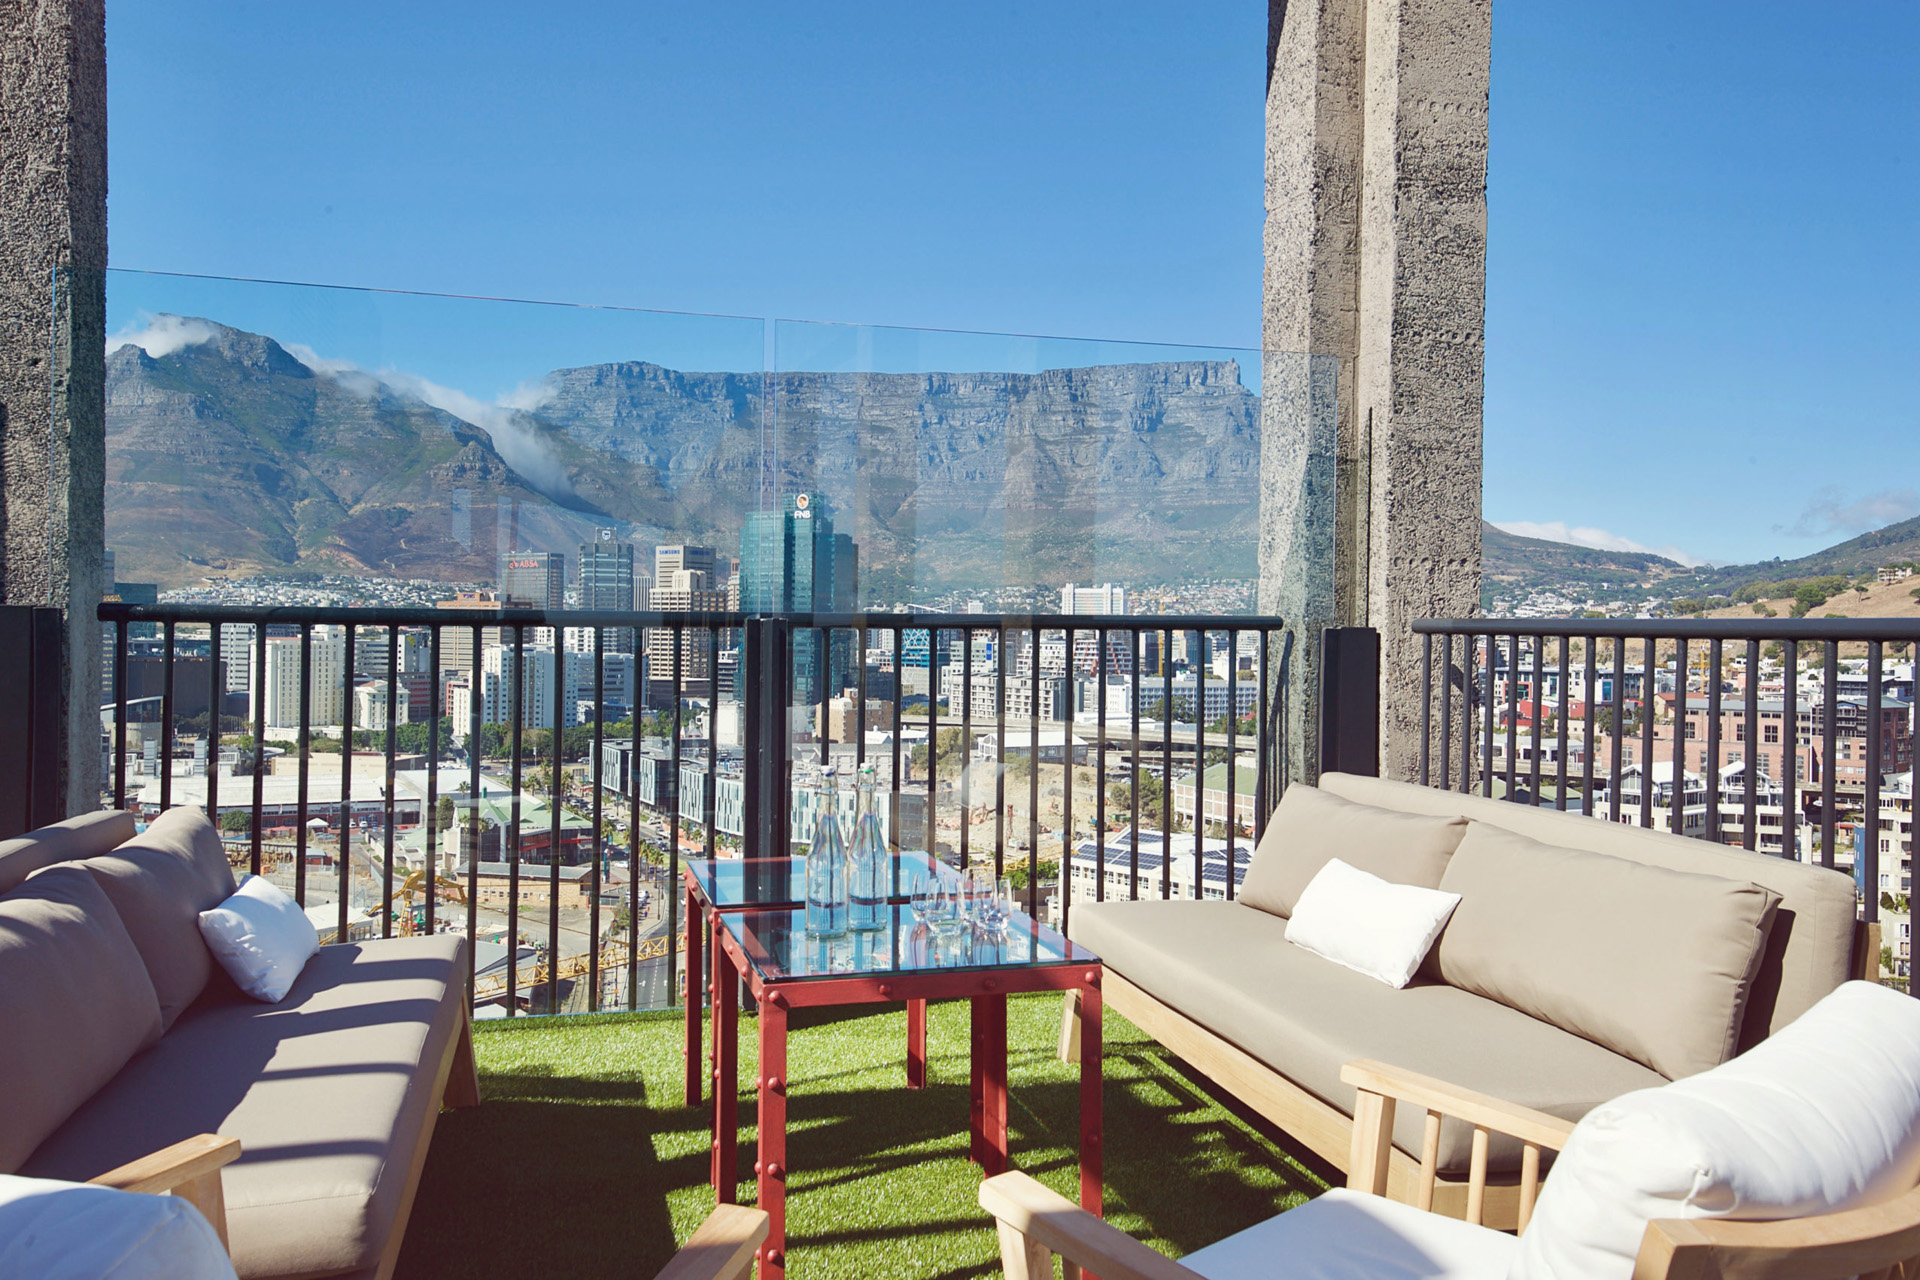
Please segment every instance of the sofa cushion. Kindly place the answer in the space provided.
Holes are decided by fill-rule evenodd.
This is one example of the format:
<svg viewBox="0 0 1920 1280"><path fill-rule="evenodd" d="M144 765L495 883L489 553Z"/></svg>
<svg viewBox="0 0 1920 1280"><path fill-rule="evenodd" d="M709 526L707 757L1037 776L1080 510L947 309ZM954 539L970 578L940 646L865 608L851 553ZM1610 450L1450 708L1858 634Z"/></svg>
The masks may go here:
<svg viewBox="0 0 1920 1280"><path fill-rule="evenodd" d="M1506 1275L1518 1242L1513 1236L1372 1195L1335 1187L1315 1199L1181 1258L1181 1265L1209 1280L1444 1280L1495 1280Z"/></svg>
<svg viewBox="0 0 1920 1280"><path fill-rule="evenodd" d="M80 1180L189 1136L210 1131L241 1140L243 1155L223 1172L231 1242L236 1268L244 1278L322 1275L375 1266L393 1223L430 1114L434 1077L462 1023L466 967L463 937L438 935L321 947L283 1002L271 1006L213 989L152 1050L133 1061L34 1152L23 1173Z"/></svg>
<svg viewBox="0 0 1920 1280"><path fill-rule="evenodd" d="M1852 878L1841 872L1655 830L1386 779L1331 773L1320 778L1322 788L1354 801L1428 815L1464 816L1554 844L1661 866L1755 883L1782 895L1745 1017L1741 1041L1743 1049L1791 1022L1850 976L1857 933L1857 894Z"/></svg>
<svg viewBox="0 0 1920 1280"><path fill-rule="evenodd" d="M1751 883L1679 871L1541 843L1516 833L1473 822L1447 868L1441 887L1462 897L1436 948L1440 976L1450 984L1505 1004L1622 1053L1672 1079L1713 1068L1736 1052L1744 1005L1779 895Z"/></svg>
<svg viewBox="0 0 1920 1280"><path fill-rule="evenodd" d="M147 830L111 851L82 861L112 902L144 961L158 998L164 1031L205 989L213 962L199 930L198 913L217 904L234 891L234 879L217 831L199 808L177 807L161 815Z"/></svg>
<svg viewBox="0 0 1920 1280"><path fill-rule="evenodd" d="M1286 943L1284 922L1265 912L1229 902L1144 901L1075 904L1070 915L1070 936L1100 955L1106 967L1323 1100L1352 1115L1355 1090L1338 1079L1342 1065L1358 1058L1375 1058L1575 1121L1601 1102L1631 1090L1661 1084L1663 1077L1634 1061L1504 1005L1462 990L1421 979L1399 991ZM1442 1127L1441 1164L1450 1173L1467 1167L1471 1127L1449 1119ZM1403 1107L1396 1110L1394 1142L1417 1159L1425 1121L1419 1108ZM1502 1171L1519 1168L1519 1144L1496 1136L1490 1149L1491 1168Z"/></svg>
<svg viewBox="0 0 1920 1280"><path fill-rule="evenodd" d="M1701 1075L1613 1100L1589 1115L1575 1130L1546 1185L1511 1276L1538 1280L1565 1276L1629 1278L1650 1220L1718 1218L1765 1220L1810 1217L1880 1203L1910 1191L1920 1176L1920 1004L1900 992L1862 981L1842 985L1796 1022L1742 1056Z"/></svg>
<svg viewBox="0 0 1920 1280"><path fill-rule="evenodd" d="M171 1195L143 1194L84 1184L0 1175L0 1275L38 1280L234 1280L235 1274L225 1249L209 1220L185 1199Z"/></svg>
<svg viewBox="0 0 1920 1280"><path fill-rule="evenodd" d="M0 843L0 893L9 892L35 871L55 863L86 858L110 850L136 834L136 823L132 813L116 810L104 810L79 815Z"/></svg>
<svg viewBox="0 0 1920 1280"><path fill-rule="evenodd" d="M1337 857L1357 868L1394 883L1437 889L1450 854L1465 832L1465 820L1408 814L1349 801L1301 783L1289 787L1267 823L1237 897L1240 902L1279 915L1288 916L1308 883L1330 859Z"/></svg>
<svg viewBox="0 0 1920 1280"><path fill-rule="evenodd" d="M137 950L108 899L89 873L77 867L50 867L0 899L0 1173L15 1173L33 1150L160 1033L160 1015L154 989Z"/></svg>
<svg viewBox="0 0 1920 1280"><path fill-rule="evenodd" d="M1286 924L1286 938L1290 943L1397 988L1406 986L1422 963L1458 901L1457 895L1410 885L1393 884L1352 867L1337 857L1327 863L1303 892Z"/></svg>

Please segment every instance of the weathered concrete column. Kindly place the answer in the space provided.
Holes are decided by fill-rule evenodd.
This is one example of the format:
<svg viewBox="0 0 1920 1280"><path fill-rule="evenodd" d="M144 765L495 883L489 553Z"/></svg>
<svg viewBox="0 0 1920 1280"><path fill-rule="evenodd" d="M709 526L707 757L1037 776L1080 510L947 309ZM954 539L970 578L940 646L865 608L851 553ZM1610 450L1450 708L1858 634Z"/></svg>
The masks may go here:
<svg viewBox="0 0 1920 1280"><path fill-rule="evenodd" d="M104 10L102 0L0 0L0 603L60 607L67 618L67 662L63 676L64 792L69 813L97 807L99 790L100 629L94 613L103 593L104 383L107 149Z"/></svg>
<svg viewBox="0 0 1920 1280"><path fill-rule="evenodd" d="M1264 344L1268 369L1316 355L1333 402L1306 401L1283 379L1263 396L1261 607L1297 621L1298 640L1290 675L1289 774L1311 779L1317 754L1318 633L1327 625L1372 625L1382 633L1382 770L1406 778L1417 766L1421 645L1408 628L1415 617L1472 614L1479 602L1486 157L1491 0L1270 0Z"/></svg>

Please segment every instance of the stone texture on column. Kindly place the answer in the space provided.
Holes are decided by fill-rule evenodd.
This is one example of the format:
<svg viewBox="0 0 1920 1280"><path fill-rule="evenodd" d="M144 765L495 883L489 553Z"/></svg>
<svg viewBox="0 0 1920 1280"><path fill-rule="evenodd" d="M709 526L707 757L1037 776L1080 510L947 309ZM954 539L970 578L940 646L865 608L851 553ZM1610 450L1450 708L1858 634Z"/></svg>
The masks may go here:
<svg viewBox="0 0 1920 1280"><path fill-rule="evenodd" d="M107 150L104 10L102 0L0 0L0 603L60 607L67 617L68 654L62 694L66 735L64 793L69 813L96 807L100 793L100 632L95 612L104 589L104 379Z"/></svg>
<svg viewBox="0 0 1920 1280"><path fill-rule="evenodd" d="M1289 775L1311 779L1316 752L1318 631L1327 625L1372 625L1382 634L1382 773L1405 778L1417 768L1421 645L1409 628L1415 617L1471 615L1479 601L1482 357L1486 225L1485 178L1491 0L1275 0L1270 5L1265 333L1269 365L1280 348L1304 349L1339 360L1335 454L1330 499L1301 482L1300 439L1285 427L1286 401L1269 395L1263 403L1261 604L1297 622Z"/></svg>

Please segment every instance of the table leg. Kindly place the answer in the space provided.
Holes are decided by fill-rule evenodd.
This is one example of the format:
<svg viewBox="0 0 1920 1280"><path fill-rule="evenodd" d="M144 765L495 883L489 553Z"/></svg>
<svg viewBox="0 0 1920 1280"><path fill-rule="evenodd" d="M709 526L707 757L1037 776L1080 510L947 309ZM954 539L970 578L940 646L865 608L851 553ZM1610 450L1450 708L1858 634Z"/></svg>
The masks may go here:
<svg viewBox="0 0 1920 1280"><path fill-rule="evenodd" d="M927 1024L927 1001L923 999L912 999L907 1002L908 1041L906 1076L908 1089L922 1089L926 1085L927 1046L926 1042Z"/></svg>
<svg viewBox="0 0 1920 1280"><path fill-rule="evenodd" d="M1080 1121L1081 1207L1097 1216L1102 1213L1102 1083L1102 996L1096 977L1081 989L1080 1000L1081 1020L1080 1050L1081 1054Z"/></svg>
<svg viewBox="0 0 1920 1280"><path fill-rule="evenodd" d="M758 1101L757 1204L770 1218L769 1234L760 1252L759 1280L780 1280L784 1275L784 1247L786 1159L787 1063L787 1011L784 998L774 991L759 1006L760 1067Z"/></svg>
<svg viewBox="0 0 1920 1280"><path fill-rule="evenodd" d="M703 963L703 945L704 923L697 896L690 886L686 889L683 920L685 924L687 981L685 996L685 1076L684 1095L685 1105L697 1106L704 1098L703 1050L701 1020L704 1014L705 969Z"/></svg>
<svg viewBox="0 0 1920 1280"><path fill-rule="evenodd" d="M717 1203L734 1203L737 1198L738 1077L737 1060L737 1018L738 984L731 964L716 964L714 1005L716 1012L714 1106L716 1133L714 1148L713 1176ZM725 958L716 945L716 962Z"/></svg>
<svg viewBox="0 0 1920 1280"><path fill-rule="evenodd" d="M985 1154L984 1131L984 1081L983 1012L981 1002L985 997L974 997L970 1002L970 1137L969 1160L977 1164L984 1164Z"/></svg>
<svg viewBox="0 0 1920 1280"><path fill-rule="evenodd" d="M1007 1171L1009 1151L1007 1123L1008 1101L1007 1074L1007 1002L1004 994L991 994L975 998L977 1016L982 1015L982 1147L981 1171L988 1177Z"/></svg>

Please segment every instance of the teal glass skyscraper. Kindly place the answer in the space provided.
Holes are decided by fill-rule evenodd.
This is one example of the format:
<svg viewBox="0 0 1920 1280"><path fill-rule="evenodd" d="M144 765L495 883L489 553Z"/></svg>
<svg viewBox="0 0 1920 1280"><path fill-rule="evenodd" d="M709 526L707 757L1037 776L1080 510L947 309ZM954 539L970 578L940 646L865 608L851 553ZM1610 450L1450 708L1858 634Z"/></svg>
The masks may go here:
<svg viewBox="0 0 1920 1280"><path fill-rule="evenodd" d="M849 535L835 531L831 507L816 495L802 493L783 496L779 510L747 513L741 539L741 610L746 613L849 612L858 607L858 551ZM815 705L848 685L852 670L852 633L835 633L826 649L824 674L818 634L802 629L794 635L795 705Z"/></svg>

